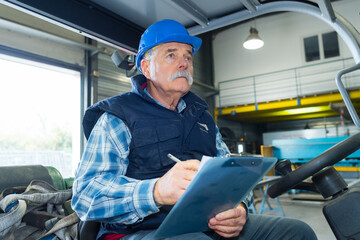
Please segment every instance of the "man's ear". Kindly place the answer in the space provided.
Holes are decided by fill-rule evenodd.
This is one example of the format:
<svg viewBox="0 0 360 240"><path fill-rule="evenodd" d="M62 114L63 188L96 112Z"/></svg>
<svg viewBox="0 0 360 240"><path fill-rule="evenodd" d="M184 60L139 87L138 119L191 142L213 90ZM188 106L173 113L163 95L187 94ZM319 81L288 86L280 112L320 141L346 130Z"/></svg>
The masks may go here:
<svg viewBox="0 0 360 240"><path fill-rule="evenodd" d="M142 59L141 62L141 68L144 76L149 79L150 78L149 67L150 61L146 59Z"/></svg>

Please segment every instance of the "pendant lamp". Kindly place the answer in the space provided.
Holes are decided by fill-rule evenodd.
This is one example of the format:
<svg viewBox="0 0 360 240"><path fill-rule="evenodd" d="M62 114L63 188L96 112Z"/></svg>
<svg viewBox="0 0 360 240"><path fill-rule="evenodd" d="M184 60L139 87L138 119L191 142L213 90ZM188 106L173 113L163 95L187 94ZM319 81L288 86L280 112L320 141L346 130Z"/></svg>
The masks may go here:
<svg viewBox="0 0 360 240"><path fill-rule="evenodd" d="M250 35L248 36L243 44L243 47L246 49L252 50L261 48L264 44L263 40L259 37L257 28L251 27L250 30Z"/></svg>

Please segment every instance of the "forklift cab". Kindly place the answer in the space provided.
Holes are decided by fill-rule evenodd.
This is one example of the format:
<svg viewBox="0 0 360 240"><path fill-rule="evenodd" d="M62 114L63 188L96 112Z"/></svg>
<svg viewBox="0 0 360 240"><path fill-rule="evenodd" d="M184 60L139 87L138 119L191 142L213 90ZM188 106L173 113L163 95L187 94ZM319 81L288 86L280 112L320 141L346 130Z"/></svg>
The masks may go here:
<svg viewBox="0 0 360 240"><path fill-rule="evenodd" d="M327 203L324 208L324 213L335 235L339 239L360 239L360 232L357 221L360 219L360 208L358 203L360 200L360 190L356 189L348 189L344 181L331 166L353 152L360 148L360 134L356 134L335 146L294 171L289 168L289 163L285 161L277 163L277 170L282 173L283 177L269 188L268 192L270 196L274 198L292 188L297 188L306 189L319 192L325 197L332 197L332 200ZM245 7L242 11L229 15L223 18L211 20L206 26L197 25L188 29L191 34L197 34L223 27L227 24L244 21L267 14L286 11L302 13L321 20L334 29L347 45L354 59L355 65L339 72L335 77L335 81L348 110L355 125L360 129L360 122L359 117L342 82L342 77L347 74L356 71L360 70L360 35L356 29L348 21L333 10L330 0L317 0L317 5L309 1L298 1L294 0L282 1L274 1L240 0ZM100 224L96 222L81 222L79 226L80 239L95 239ZM43 14L45 10L41 10L41 6L31 6L29 1L16 1L8 0L4 2L13 2L17 3L21 6ZM52 177L46 176L46 179L53 184L63 184L64 188L71 187L71 183L53 181ZM312 184L302 183L302 181L312 176ZM21 169L20 175L29 170ZM41 175L35 174L32 178L37 178ZM48 169L42 169L47 175ZM0 168L1 169L8 173L8 170ZM122 42L118 45L124 45Z"/></svg>

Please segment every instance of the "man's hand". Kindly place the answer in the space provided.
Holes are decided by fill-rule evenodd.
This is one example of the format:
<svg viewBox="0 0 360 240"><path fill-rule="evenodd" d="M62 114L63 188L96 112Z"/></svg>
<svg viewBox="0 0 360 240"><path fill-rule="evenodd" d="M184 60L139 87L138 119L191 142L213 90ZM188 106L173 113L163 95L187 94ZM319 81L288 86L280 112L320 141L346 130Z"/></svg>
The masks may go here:
<svg viewBox="0 0 360 240"><path fill-rule="evenodd" d="M216 233L223 237L227 238L234 237L238 236L242 230L246 222L246 209L245 205L241 202L236 208L225 211L218 214L213 218L210 219L208 224L209 228L213 229Z"/></svg>
<svg viewBox="0 0 360 240"><path fill-rule="evenodd" d="M184 192L197 172L201 161L195 160L186 160L188 161L183 161L176 164L163 176L156 182L154 189L154 198L156 202L162 205L173 205L177 202Z"/></svg>

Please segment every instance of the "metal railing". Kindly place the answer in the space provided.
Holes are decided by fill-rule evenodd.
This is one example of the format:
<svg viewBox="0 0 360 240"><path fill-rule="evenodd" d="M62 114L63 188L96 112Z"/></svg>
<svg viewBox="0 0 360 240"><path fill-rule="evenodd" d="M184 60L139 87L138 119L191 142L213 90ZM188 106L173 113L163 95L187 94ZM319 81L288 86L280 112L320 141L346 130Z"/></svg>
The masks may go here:
<svg viewBox="0 0 360 240"><path fill-rule="evenodd" d="M339 92L335 76L344 69L354 66L354 60L351 58L336 60L279 71L251 76L223 81L218 84L219 94L219 107L252 104L287 99L294 99L302 97L335 92ZM344 75L341 82L346 89L355 89L360 88L360 71L351 71Z"/></svg>

